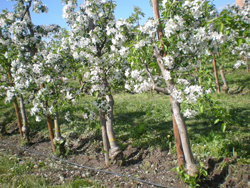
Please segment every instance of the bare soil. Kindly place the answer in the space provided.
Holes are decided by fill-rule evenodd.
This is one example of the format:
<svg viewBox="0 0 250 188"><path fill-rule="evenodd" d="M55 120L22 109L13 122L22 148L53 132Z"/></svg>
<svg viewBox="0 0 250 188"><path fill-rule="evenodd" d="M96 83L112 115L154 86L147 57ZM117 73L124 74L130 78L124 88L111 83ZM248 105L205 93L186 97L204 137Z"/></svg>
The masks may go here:
<svg viewBox="0 0 250 188"><path fill-rule="evenodd" d="M177 175L172 169L177 166L177 158L176 154L170 154L169 151L162 151L158 149L133 148L130 144L123 152L125 157L123 165L119 165L120 163L111 161L110 167L105 167L104 156L101 149L102 147L101 135L94 135L86 137L83 135L79 136L75 135L71 135L67 143L68 155L63 159L79 164L104 170L114 173L126 175L126 177L121 177L117 175L104 173L77 167L50 158L25 151L19 148L0 143L0 152L4 153L7 155L15 155L22 159L23 161L33 159L34 163L32 174L41 175L51 180L50 185L60 185L68 181L75 180L80 178L87 179L94 181L102 185L102 187L152 187L152 185L143 183L129 178L134 177L143 180L171 187L182 188L189 187L189 185L180 180ZM205 188L208 187L214 188L219 187L232 187L243 188L250 187L250 165L248 164L241 163L235 158L223 158L217 159L213 158L209 158L204 162L204 166L208 172L208 177L199 182L200 186ZM53 155L51 148L50 140L43 137L41 133L35 134L31 134L31 144L24 147L43 154ZM1 141L17 145L20 145L20 138L15 124L13 124L8 126L8 132L4 135L0 136ZM50 168L41 169L41 163L44 162L50 166Z"/></svg>

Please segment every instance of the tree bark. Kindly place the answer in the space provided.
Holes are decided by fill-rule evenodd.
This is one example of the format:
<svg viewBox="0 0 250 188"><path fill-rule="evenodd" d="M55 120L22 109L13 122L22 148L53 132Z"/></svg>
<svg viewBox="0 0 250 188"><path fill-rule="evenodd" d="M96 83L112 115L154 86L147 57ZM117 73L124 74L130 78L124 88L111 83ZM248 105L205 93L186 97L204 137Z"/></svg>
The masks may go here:
<svg viewBox="0 0 250 188"><path fill-rule="evenodd" d="M20 106L22 118L23 122L22 131L23 132L25 141L29 143L30 139L29 138L29 133L30 131L27 125L27 119L26 115L25 108L22 95L21 93L20 98Z"/></svg>
<svg viewBox="0 0 250 188"><path fill-rule="evenodd" d="M46 115L46 116L48 128L51 142L52 151L55 152L55 147L53 142L54 136L53 127L51 118L49 114Z"/></svg>
<svg viewBox="0 0 250 188"><path fill-rule="evenodd" d="M158 20L158 22L160 18L159 9L158 0L152 0L153 7L153 11L155 20ZM157 29L158 38L161 39L163 36L164 38L163 32L160 26L160 21Z"/></svg>
<svg viewBox="0 0 250 188"><path fill-rule="evenodd" d="M53 142L54 138L54 135L52 122L51 118L49 114L47 114L46 117L48 128L51 142L52 150L54 153L55 151L55 147ZM46 106L46 110L48 107L48 103L46 100L45 104ZM42 84L40 84L40 88L44 88L44 85Z"/></svg>
<svg viewBox="0 0 250 188"><path fill-rule="evenodd" d="M179 132L179 133L181 140L182 146L184 153L186 164L187 173L191 176L193 176L196 174L198 174L198 171L196 163L192 153L188 136L187 130L186 128L184 119L181 113L180 105L173 97L172 100L172 108L173 112L177 125Z"/></svg>
<svg viewBox="0 0 250 188"><path fill-rule="evenodd" d="M177 154L178 163L180 170L183 164L184 167L185 165L185 160L183 152L182 145L180 140L180 136L177 124L173 113L172 111L173 126L175 141L176 148ZM172 105L172 99L170 95L170 100Z"/></svg>
<svg viewBox="0 0 250 188"><path fill-rule="evenodd" d="M18 98L14 97L14 106L17 119L17 122L18 126L21 139L23 138L22 125L20 114L19 108L18 105L17 99Z"/></svg>
<svg viewBox="0 0 250 188"><path fill-rule="evenodd" d="M106 128L106 124L105 113L104 111L100 109L99 112L100 119L102 130L103 145L104 149L104 153L106 166L109 166L109 153L108 140Z"/></svg>
<svg viewBox="0 0 250 188"><path fill-rule="evenodd" d="M66 152L65 145L66 140L61 136L60 126L59 119L59 115L57 112L56 115L54 119L55 133L56 135L54 139L53 140L54 143L57 151L59 155L65 155Z"/></svg>
<svg viewBox="0 0 250 188"><path fill-rule="evenodd" d="M222 66L220 69L220 73L224 84L222 88L220 89L225 93L227 93L229 89L229 87L228 87L224 73L224 70Z"/></svg>
<svg viewBox="0 0 250 188"><path fill-rule="evenodd" d="M108 103L110 108L107 111L107 118L106 123L107 135L109 140L110 146L109 156L110 156L112 160L121 160L123 156L123 154L116 142L115 136L113 128L113 110L114 102L113 97L110 93L109 95L106 95L106 99Z"/></svg>
<svg viewBox="0 0 250 188"><path fill-rule="evenodd" d="M217 72L217 69L215 57L213 57L213 62L214 70L216 81L217 89L217 93L220 93L220 86Z"/></svg>

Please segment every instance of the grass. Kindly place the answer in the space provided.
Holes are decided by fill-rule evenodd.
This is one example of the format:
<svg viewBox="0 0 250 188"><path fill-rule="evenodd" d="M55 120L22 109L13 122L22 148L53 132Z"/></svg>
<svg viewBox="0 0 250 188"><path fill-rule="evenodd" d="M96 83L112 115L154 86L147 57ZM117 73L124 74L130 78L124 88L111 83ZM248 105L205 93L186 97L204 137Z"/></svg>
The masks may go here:
<svg viewBox="0 0 250 188"><path fill-rule="evenodd" d="M41 162L38 164L39 168L34 170L36 163L31 157L25 161L21 161L24 160L16 156L0 153L0 183L1 187L8 188L16 187L25 188L35 188L33 187L40 188L67 188L92 187L101 187L90 180L86 179L78 179L71 181L66 182L60 185L56 185L52 186L52 180L50 177L46 178L43 174L45 174L49 171L52 171L51 167L47 163Z"/></svg>

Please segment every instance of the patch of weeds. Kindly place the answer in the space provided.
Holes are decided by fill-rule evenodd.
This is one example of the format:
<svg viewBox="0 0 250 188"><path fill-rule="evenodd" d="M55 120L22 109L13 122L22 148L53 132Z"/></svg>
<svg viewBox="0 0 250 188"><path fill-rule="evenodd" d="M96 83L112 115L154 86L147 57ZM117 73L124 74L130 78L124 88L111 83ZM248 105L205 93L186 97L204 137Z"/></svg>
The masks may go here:
<svg viewBox="0 0 250 188"><path fill-rule="evenodd" d="M175 171L180 178L182 180L186 183L190 185L191 188L199 187L200 186L199 184L202 180L206 179L207 175L207 171L203 168L203 163L200 162L198 167L198 171L199 173L194 176L192 176L188 175L184 169L184 167L182 164L181 169L178 167L177 167L171 170L174 171Z"/></svg>
<svg viewBox="0 0 250 188"><path fill-rule="evenodd" d="M0 158L0 183L2 187L21 187L25 188L38 187L48 187L49 185L49 180L44 179L40 176L30 175L30 173L33 168L34 164L30 161L31 162L20 161L20 159L15 157L10 157L6 155L1 155Z"/></svg>
<svg viewBox="0 0 250 188"><path fill-rule="evenodd" d="M61 186L61 185L57 187L64 187L67 188L65 187L69 188L67 187L75 188L86 187L90 187L94 185L93 183L87 180L78 178L77 179L71 182L67 182L64 186ZM56 187L58 186L54 186Z"/></svg>
<svg viewBox="0 0 250 188"><path fill-rule="evenodd" d="M131 130L131 137L134 138L140 138L143 134L144 136L145 130L145 124L140 122L138 122Z"/></svg>

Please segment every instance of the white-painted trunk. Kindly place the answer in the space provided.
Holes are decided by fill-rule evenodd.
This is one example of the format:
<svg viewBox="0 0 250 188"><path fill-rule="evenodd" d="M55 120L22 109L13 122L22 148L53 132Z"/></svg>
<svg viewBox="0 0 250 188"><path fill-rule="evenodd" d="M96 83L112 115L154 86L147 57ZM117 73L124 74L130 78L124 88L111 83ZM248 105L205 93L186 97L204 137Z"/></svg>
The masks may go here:
<svg viewBox="0 0 250 188"><path fill-rule="evenodd" d="M106 166L109 166L109 153L108 140L106 128L106 124L105 113L103 110L99 110L100 124L101 122L102 132L103 143L104 153Z"/></svg>
<svg viewBox="0 0 250 188"><path fill-rule="evenodd" d="M59 115L57 112L56 115L54 119L55 133L56 136L55 137L53 140L54 144L55 144L56 150L57 150L59 155L64 155L66 153L65 144L66 140L61 136L60 127L59 119Z"/></svg>
<svg viewBox="0 0 250 188"><path fill-rule="evenodd" d="M23 124L22 129L22 130L24 137L25 141L29 142L29 133L30 131L27 125L27 119L25 109L24 103L22 95L20 95L20 107L22 119L23 121L22 126Z"/></svg>
<svg viewBox="0 0 250 188"><path fill-rule="evenodd" d="M198 173L197 166L191 150L190 144L186 127L184 119L181 113L181 110L180 105L173 96L172 99L172 108L173 112L177 125L179 132L180 137L186 163L186 168L189 175L193 176Z"/></svg>
<svg viewBox="0 0 250 188"><path fill-rule="evenodd" d="M109 154L112 160L122 159L123 154L122 153L122 152L118 146L115 138L115 134L113 128L113 110L114 102L113 97L110 93L109 95L106 95L106 99L109 105L109 109L107 111L107 117L106 124L107 134L109 141L111 149L110 150Z"/></svg>

